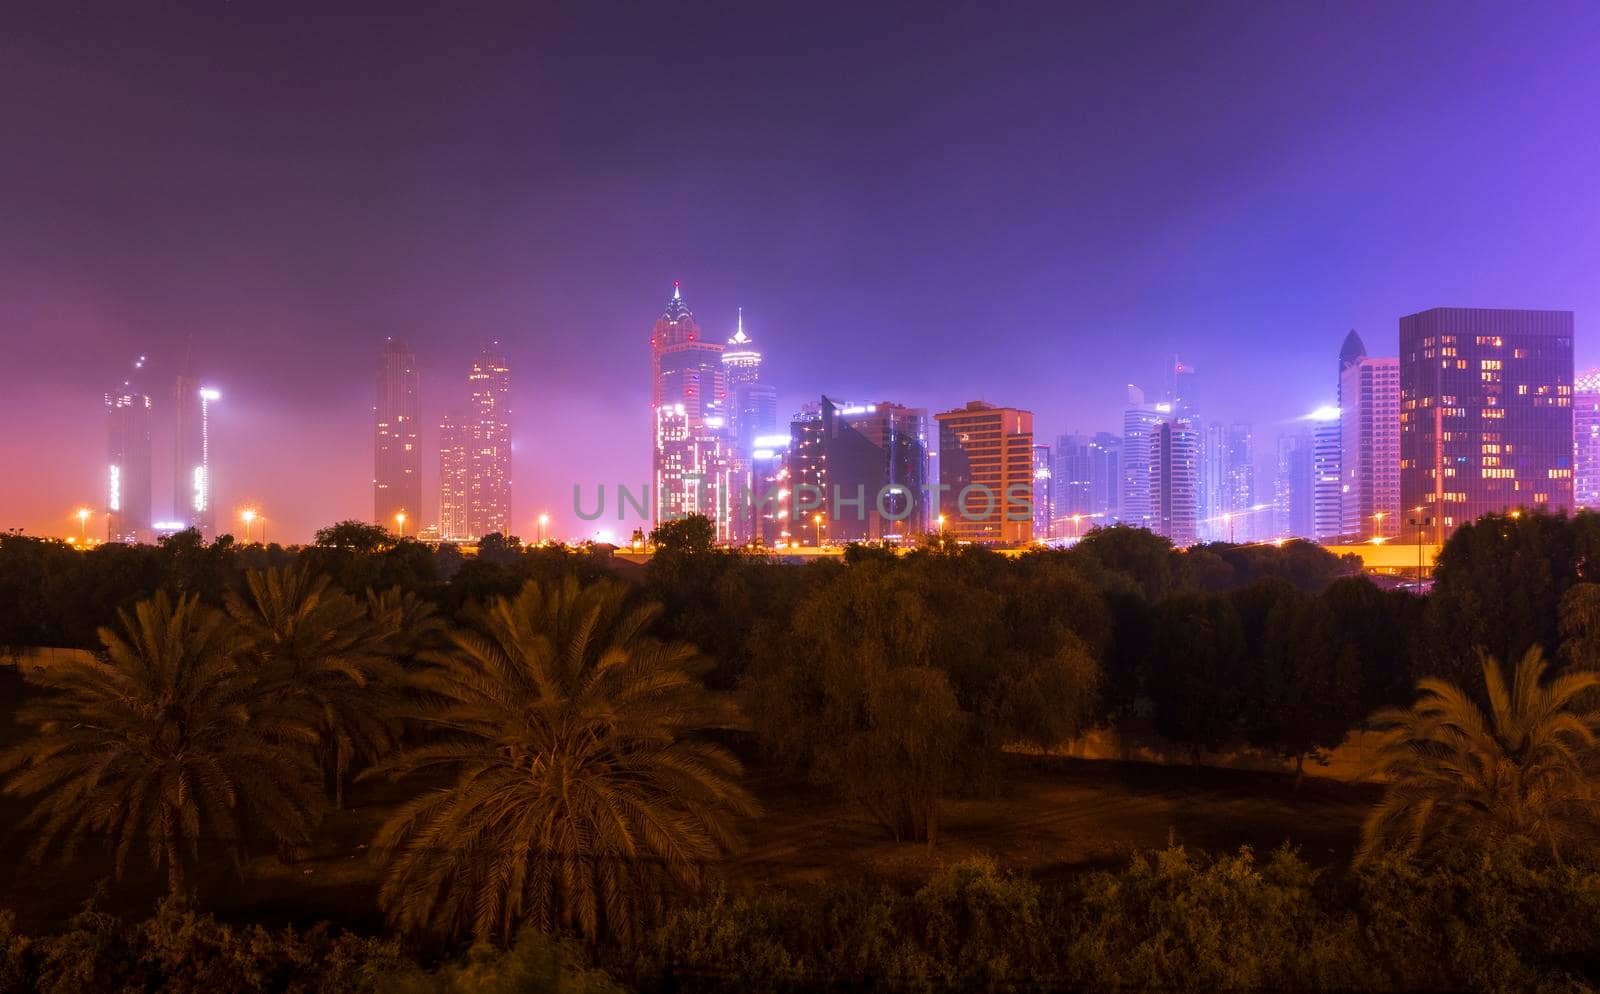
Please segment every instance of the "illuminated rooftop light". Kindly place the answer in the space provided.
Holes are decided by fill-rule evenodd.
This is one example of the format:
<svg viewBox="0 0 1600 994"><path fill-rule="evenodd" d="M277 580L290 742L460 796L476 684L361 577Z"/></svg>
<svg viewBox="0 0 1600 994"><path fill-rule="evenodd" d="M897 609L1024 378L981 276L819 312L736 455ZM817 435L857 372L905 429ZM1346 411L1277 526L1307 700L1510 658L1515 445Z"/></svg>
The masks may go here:
<svg viewBox="0 0 1600 994"><path fill-rule="evenodd" d="M1306 416L1306 419L1318 421L1329 421L1338 419L1340 415L1340 410L1337 406L1331 405L1324 405L1319 407Z"/></svg>
<svg viewBox="0 0 1600 994"><path fill-rule="evenodd" d="M220 399L220 392L213 388L200 388L199 395L203 400L210 401L215 401Z"/></svg>

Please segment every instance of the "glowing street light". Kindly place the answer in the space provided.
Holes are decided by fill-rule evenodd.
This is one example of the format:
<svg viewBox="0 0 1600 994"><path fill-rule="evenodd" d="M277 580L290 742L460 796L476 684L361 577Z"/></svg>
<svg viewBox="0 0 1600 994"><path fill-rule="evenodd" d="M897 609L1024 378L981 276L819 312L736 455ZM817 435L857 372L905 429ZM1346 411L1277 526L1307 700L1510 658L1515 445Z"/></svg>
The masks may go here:
<svg viewBox="0 0 1600 994"><path fill-rule="evenodd" d="M549 515L546 513L541 513L538 517L537 521L538 525L538 544L543 545L545 541L545 529L549 522Z"/></svg>
<svg viewBox="0 0 1600 994"><path fill-rule="evenodd" d="M404 538L404 529L407 516L403 510L395 514L395 518L398 530L398 537Z"/></svg>
<svg viewBox="0 0 1600 994"><path fill-rule="evenodd" d="M938 529L941 534L944 532L946 523L946 515L942 513L937 516Z"/></svg>
<svg viewBox="0 0 1600 994"><path fill-rule="evenodd" d="M82 507L75 513L80 523L80 540L87 542L86 530L87 522L92 513L88 507Z"/></svg>
<svg viewBox="0 0 1600 994"><path fill-rule="evenodd" d="M251 531L253 523L259 515L255 509L247 509L242 512L240 516L245 526L245 544L250 544L251 540Z"/></svg>
<svg viewBox="0 0 1600 994"><path fill-rule="evenodd" d="M821 545L820 538L820 531L822 520L822 515L819 513L814 515L813 520L816 531L816 546L820 549Z"/></svg>

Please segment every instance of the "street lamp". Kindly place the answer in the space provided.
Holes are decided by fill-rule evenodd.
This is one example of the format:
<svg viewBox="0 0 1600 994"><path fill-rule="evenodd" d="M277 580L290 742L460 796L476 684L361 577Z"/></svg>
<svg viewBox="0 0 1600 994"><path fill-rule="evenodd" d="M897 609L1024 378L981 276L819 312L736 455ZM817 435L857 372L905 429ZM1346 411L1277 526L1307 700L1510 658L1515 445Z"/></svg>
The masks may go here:
<svg viewBox="0 0 1600 994"><path fill-rule="evenodd" d="M407 516L404 511L396 513L395 518L398 528L398 537L404 538L404 528Z"/></svg>
<svg viewBox="0 0 1600 994"><path fill-rule="evenodd" d="M241 514L241 518L245 526L245 544L248 545L251 541L251 531L254 520L257 518L257 512L253 509L246 509Z"/></svg>
<svg viewBox="0 0 1600 994"><path fill-rule="evenodd" d="M814 515L813 521L816 531L816 546L820 549L821 545L820 538L820 531L822 520L822 515L819 513Z"/></svg>
<svg viewBox="0 0 1600 994"><path fill-rule="evenodd" d="M549 515L546 513L541 513L538 517L537 521L538 525L538 544L543 545L545 541L545 529L549 522Z"/></svg>
<svg viewBox="0 0 1600 994"><path fill-rule="evenodd" d="M1381 511L1373 512L1374 525L1373 544L1381 544L1384 538L1382 527L1384 517L1386 516L1386 512Z"/></svg>
<svg viewBox="0 0 1600 994"><path fill-rule="evenodd" d="M946 521L946 515L941 513L937 516L938 528L940 534L942 535L945 529Z"/></svg>
<svg viewBox="0 0 1600 994"><path fill-rule="evenodd" d="M1229 545L1234 544L1233 517L1233 513L1229 512L1223 514L1223 521L1227 529Z"/></svg>
<svg viewBox="0 0 1600 994"><path fill-rule="evenodd" d="M1083 516L1081 513L1075 513L1069 517L1073 524L1073 528L1074 532L1073 537L1075 541L1081 538L1081 534L1080 527Z"/></svg>
<svg viewBox="0 0 1600 994"><path fill-rule="evenodd" d="M80 540L86 542L86 530L87 522L92 513L89 508L85 507L80 509L75 513L80 523Z"/></svg>

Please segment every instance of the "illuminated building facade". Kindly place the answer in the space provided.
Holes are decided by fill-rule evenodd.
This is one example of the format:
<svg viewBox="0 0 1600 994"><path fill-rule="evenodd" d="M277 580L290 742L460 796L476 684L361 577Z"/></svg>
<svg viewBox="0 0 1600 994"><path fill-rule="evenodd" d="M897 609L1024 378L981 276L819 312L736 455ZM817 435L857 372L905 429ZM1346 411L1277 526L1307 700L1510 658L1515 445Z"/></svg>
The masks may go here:
<svg viewBox="0 0 1600 994"><path fill-rule="evenodd" d="M735 333L727 341L720 359L728 398L726 417L733 461L731 472L735 493L733 538L744 543L760 534L756 526L757 517L752 503L760 497L749 498L745 494L758 494L756 468L752 456L757 439L775 435L777 430L777 395L773 385L761 381L762 354L744 330L741 307Z"/></svg>
<svg viewBox="0 0 1600 994"><path fill-rule="evenodd" d="M1170 417L1162 420L1150 429L1148 440L1149 478L1149 503L1152 522L1151 530L1168 538L1178 547L1186 547L1198 541L1199 507L1199 433L1191 419Z"/></svg>
<svg viewBox="0 0 1600 994"><path fill-rule="evenodd" d="M1350 331L1341 360L1340 386L1341 484L1341 533L1346 539L1362 541L1375 537L1396 538L1401 532L1399 407L1400 401L1399 358L1369 358L1358 335Z"/></svg>
<svg viewBox="0 0 1600 994"><path fill-rule="evenodd" d="M1033 535L1036 540L1046 540L1057 537L1053 529L1055 519L1054 510L1053 463L1051 447L1047 444L1036 443L1033 447Z"/></svg>
<svg viewBox="0 0 1600 994"><path fill-rule="evenodd" d="M1120 521L1136 527L1154 528L1150 499L1150 437L1156 426L1171 415L1171 404L1146 404L1141 390L1129 385L1129 406L1125 409L1123 425L1120 506Z"/></svg>
<svg viewBox="0 0 1600 994"><path fill-rule="evenodd" d="M944 530L957 540L1014 547L1032 541L1033 443L1033 417L1032 412L974 401L962 408L935 415L939 428L939 512L944 518Z"/></svg>
<svg viewBox="0 0 1600 994"><path fill-rule="evenodd" d="M419 379L415 355L404 340L387 339L382 351L376 381L376 396L374 410L375 451L374 480L374 522L383 527L397 531L400 514L405 514L412 535L421 524L421 452L418 434L419 402Z"/></svg>
<svg viewBox="0 0 1600 994"><path fill-rule="evenodd" d="M440 450L439 454L440 474L439 517L438 531L442 540L453 542L473 542L482 536L473 534L469 526L469 499L470 495L467 435L460 418L453 414L447 414L441 421L439 429Z"/></svg>
<svg viewBox="0 0 1600 994"><path fill-rule="evenodd" d="M1439 544L1456 528L1487 513L1500 513L1523 507L1554 512L1572 509L1574 488L1573 375L1573 314L1567 311L1460 308L1435 308L1400 319L1400 406L1401 506L1423 508L1424 524Z"/></svg>
<svg viewBox="0 0 1600 994"><path fill-rule="evenodd" d="M466 528L474 540L490 534L512 535L512 455L509 389L509 368L498 342L493 342L474 358L468 377L469 393L467 409L461 426L466 450Z"/></svg>
<svg viewBox="0 0 1600 994"><path fill-rule="evenodd" d="M1312 536L1317 542L1330 543L1338 542L1342 535L1343 506L1341 464L1342 454L1340 411L1335 407L1323 407L1312 415L1311 443L1312 453Z"/></svg>
<svg viewBox="0 0 1600 994"><path fill-rule="evenodd" d="M108 427L108 449L105 485L108 542L135 543L151 541L152 533L152 460L151 437L152 407L150 398L132 385L131 381L125 381L115 390L105 395ZM142 369L144 360L142 356L135 364L135 370Z"/></svg>
<svg viewBox="0 0 1600 994"><path fill-rule="evenodd" d="M1592 369L1575 379L1573 409L1575 451L1574 474L1574 503L1577 508L1600 508L1600 369Z"/></svg>
<svg viewBox="0 0 1600 994"><path fill-rule="evenodd" d="M211 441L208 407L221 396L217 391L206 387L187 370L176 379L173 398L175 417L174 473L172 521L197 530L207 539L215 534L215 482L210 461Z"/></svg>
<svg viewBox="0 0 1600 994"><path fill-rule="evenodd" d="M672 297L651 330L653 450L652 525L689 513L703 514L712 519L720 542L736 539L734 485L744 481L728 414L728 369L723 365L724 346L705 340L675 281ZM730 366L749 386L759 380L760 355L746 341L738 343L742 352Z"/></svg>

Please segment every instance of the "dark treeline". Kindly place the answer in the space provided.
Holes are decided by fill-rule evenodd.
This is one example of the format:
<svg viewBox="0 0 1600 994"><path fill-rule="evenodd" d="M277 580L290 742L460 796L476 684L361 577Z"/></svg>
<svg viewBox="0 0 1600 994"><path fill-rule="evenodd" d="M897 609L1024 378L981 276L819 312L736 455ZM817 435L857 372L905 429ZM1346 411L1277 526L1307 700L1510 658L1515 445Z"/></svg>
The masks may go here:
<svg viewBox="0 0 1600 994"><path fill-rule="evenodd" d="M83 553L53 541L0 535L0 647L67 646L95 653L33 674L0 762L6 796L32 805L10 842L45 862L98 848L166 875L168 900L155 918L129 924L91 909L57 935L25 937L0 918L0 980L51 991L109 970L119 988L206 989L203 972L256 957L257 989L521 989L537 967L568 986L801 990L834 983L846 989L1457 987L1508 989L1576 980L1597 941L1569 919L1596 913L1600 678L1600 517L1491 516L1460 530L1442 552L1430 596L1380 588L1316 545L1206 546L1183 551L1141 529L1098 529L1073 548L1012 557L936 541L907 554L862 545L804 567L714 547L709 522L693 518L657 529L654 558L640 568L597 548L536 547L489 535L471 558L343 521L304 547L245 547L184 532L152 547L103 546ZM1059 748L1103 726L1153 728L1197 762L1219 749L1255 748L1306 770L1363 725L1386 733L1372 765L1390 779L1352 867L1311 868L1292 853L1214 857L1175 850L1136 858L1128 867L1046 886L979 863L943 870L913 894L856 881L809 892L723 894L716 869L764 817L743 784L745 762L805 780L867 814L889 839L938 846L943 802L1001 790L1006 750ZM270 856L292 863L356 785L380 779L406 791L370 844L389 941L233 928L199 914L210 869ZM423 939L464 956L423 969L398 944ZM1533 914L1554 916L1548 935L1525 927Z"/></svg>

